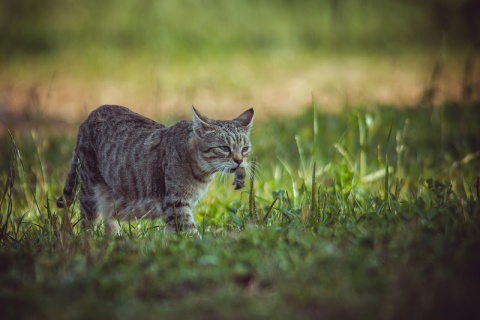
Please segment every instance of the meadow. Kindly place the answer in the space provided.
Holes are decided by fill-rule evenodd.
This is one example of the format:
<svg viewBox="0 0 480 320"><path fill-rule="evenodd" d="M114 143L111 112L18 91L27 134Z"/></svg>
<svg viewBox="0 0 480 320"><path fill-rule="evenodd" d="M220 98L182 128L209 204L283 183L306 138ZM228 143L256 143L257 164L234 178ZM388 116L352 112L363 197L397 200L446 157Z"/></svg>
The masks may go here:
<svg viewBox="0 0 480 320"><path fill-rule="evenodd" d="M0 319L452 319L479 319L480 273L480 106L478 61L480 26L477 0L396 1L392 0L217 1L211 0L118 1L6 0L0 2L0 227ZM124 105L166 124L188 118L191 103L210 118L232 118L248 107L256 108L251 172L242 191L234 191L233 177L217 178L194 212L203 238L166 234L163 221L122 223L122 235L105 239L101 223L88 238L81 231L78 199L68 211L54 207L68 172L78 126L90 110L105 103Z"/></svg>
<svg viewBox="0 0 480 320"><path fill-rule="evenodd" d="M48 126L2 136L2 180L0 204L0 313L2 319L167 318L249 319L254 318L303 319L318 318L335 319L474 318L480 315L477 299L479 292L480 213L479 196L480 140L478 104L464 105L450 104L445 106L397 109L386 107L349 109L340 115L319 113L313 105L300 116L257 121L253 134L255 169L243 191L233 191L232 176L226 181L218 179L196 209L202 239L165 234L163 222L130 222L122 225L123 235L106 240L100 225L89 239L80 231L78 202L68 212L55 208L55 199L60 195L74 144L74 135L59 136Z"/></svg>

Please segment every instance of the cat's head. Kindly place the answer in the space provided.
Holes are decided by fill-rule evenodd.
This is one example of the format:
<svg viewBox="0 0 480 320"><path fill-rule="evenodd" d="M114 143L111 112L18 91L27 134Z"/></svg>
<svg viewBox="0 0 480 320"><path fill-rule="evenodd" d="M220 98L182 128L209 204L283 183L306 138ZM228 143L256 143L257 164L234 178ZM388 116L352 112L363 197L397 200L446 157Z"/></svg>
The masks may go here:
<svg viewBox="0 0 480 320"><path fill-rule="evenodd" d="M192 106L193 122L193 129L196 148L199 150L199 164L206 170L212 172L233 172L238 166L245 167L247 163L247 158L251 152L250 133L253 126L254 113L254 109L248 109L235 119L227 121L210 119L201 114Z"/></svg>

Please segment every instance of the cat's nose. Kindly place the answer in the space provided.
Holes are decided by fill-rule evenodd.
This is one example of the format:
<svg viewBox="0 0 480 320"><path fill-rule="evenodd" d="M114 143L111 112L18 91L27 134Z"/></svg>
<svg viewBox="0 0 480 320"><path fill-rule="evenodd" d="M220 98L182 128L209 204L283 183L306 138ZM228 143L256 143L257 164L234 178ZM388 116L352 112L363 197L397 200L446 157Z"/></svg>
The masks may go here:
<svg viewBox="0 0 480 320"><path fill-rule="evenodd" d="M238 164L241 164L243 161L243 159L234 159L234 162Z"/></svg>

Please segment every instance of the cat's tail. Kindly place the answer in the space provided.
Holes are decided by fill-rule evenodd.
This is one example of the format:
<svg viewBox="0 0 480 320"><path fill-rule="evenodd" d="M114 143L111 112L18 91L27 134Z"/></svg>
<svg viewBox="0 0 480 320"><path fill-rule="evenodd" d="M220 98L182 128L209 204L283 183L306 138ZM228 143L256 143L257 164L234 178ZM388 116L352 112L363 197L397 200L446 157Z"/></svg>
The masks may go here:
<svg viewBox="0 0 480 320"><path fill-rule="evenodd" d="M75 150L72 160L70 168L65 184L62 197L61 195L56 203L58 208L63 208L68 207L72 204L73 197L77 188L77 175L80 164L78 156Z"/></svg>

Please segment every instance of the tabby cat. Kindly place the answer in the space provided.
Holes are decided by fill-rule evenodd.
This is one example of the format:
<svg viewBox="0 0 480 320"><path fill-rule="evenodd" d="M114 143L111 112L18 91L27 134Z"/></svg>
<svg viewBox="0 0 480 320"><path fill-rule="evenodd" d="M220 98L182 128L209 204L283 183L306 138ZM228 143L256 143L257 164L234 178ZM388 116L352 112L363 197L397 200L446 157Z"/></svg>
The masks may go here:
<svg viewBox="0 0 480 320"><path fill-rule="evenodd" d="M151 219L163 217L168 228L173 231L181 230L191 234L199 235L192 212L199 199L204 196L216 173L233 173L238 168L246 167L246 159L252 150L249 135L253 125L254 111L250 108L231 121L213 120L203 116L192 106L193 122L182 121L168 127L135 113L124 107L106 105L94 110L80 126L73 158L62 195L57 202L59 209L71 205L76 188L81 183L80 205L83 230L91 227L99 215L103 217L105 234L111 234L119 230L118 220ZM80 178L77 182L77 172Z"/></svg>

